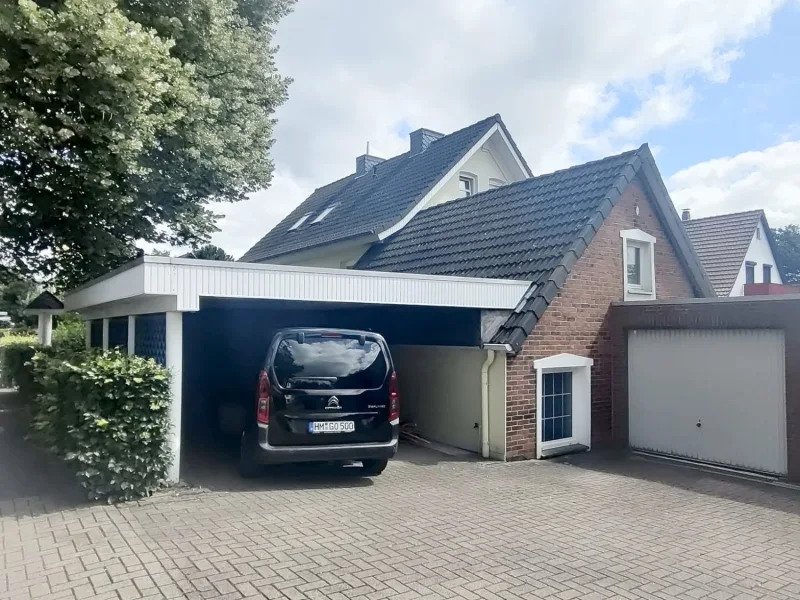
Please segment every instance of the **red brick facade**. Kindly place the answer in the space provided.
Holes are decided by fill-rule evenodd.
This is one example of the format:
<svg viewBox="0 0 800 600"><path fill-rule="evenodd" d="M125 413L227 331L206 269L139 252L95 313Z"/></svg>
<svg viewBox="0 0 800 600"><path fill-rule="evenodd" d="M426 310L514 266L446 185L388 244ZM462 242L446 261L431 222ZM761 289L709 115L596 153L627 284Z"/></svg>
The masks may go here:
<svg viewBox="0 0 800 600"><path fill-rule="evenodd" d="M574 266L562 290L547 309L519 353L508 362L507 386L506 455L509 460L535 457L536 423L536 379L533 360L561 353L570 353L593 358L592 377L592 444L609 443L611 428L611 394L613 350L609 335L608 320L611 302L623 299L623 275L621 230L638 228L656 237L654 260L657 298L690 297L694 295L688 277L681 266L649 199L635 181L625 191L582 256Z"/></svg>

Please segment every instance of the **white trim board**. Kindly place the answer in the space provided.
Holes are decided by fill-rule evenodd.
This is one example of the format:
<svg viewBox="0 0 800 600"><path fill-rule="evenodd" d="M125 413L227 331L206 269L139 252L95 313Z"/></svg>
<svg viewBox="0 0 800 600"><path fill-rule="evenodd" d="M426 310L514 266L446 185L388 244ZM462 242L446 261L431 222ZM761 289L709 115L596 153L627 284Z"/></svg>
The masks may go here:
<svg viewBox="0 0 800 600"><path fill-rule="evenodd" d="M505 280L304 267L264 264L242 263L146 256L139 259L133 267L111 274L66 295L64 302L67 310L93 314L93 318L166 311L199 311L201 297L236 298L365 304L433 306L510 310L515 307L530 286L529 282Z"/></svg>

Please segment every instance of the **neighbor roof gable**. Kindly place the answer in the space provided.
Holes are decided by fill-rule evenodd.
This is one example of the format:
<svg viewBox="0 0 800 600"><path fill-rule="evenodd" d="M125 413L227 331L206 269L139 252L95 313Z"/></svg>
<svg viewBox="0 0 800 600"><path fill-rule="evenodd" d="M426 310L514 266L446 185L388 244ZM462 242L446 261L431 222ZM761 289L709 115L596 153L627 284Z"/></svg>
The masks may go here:
<svg viewBox="0 0 800 600"><path fill-rule="evenodd" d="M763 209L694 219L682 223L711 281L718 296L729 296L746 257L747 252L754 237L757 225L762 222L771 251L775 254L774 242Z"/></svg>
<svg viewBox="0 0 800 600"><path fill-rule="evenodd" d="M349 239L367 236L377 239L380 234L398 225L404 218L409 219L420 209L424 199L459 162L491 131L499 127L529 174L530 172L499 115L495 115L431 142L424 152L413 154L408 152L379 163L373 171L361 176L351 175L318 189L307 199L241 257L242 262L255 262L268 260L282 255ZM338 205L318 223L313 223L314 218L333 204ZM300 227L291 231L292 225L309 212L309 219Z"/></svg>

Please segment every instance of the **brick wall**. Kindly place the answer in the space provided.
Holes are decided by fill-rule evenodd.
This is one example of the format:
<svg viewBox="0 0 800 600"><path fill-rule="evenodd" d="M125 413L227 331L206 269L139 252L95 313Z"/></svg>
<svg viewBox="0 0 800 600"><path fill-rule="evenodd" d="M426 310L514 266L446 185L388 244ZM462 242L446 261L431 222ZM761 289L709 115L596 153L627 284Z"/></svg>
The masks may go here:
<svg viewBox="0 0 800 600"><path fill-rule="evenodd" d="M507 456L509 460L535 457L536 398L534 360L560 353L570 353L593 358L592 377L592 444L608 443L611 437L611 391L613 356L608 324L611 302L623 299L622 244L619 232L626 229L638 228L656 237L655 251L656 293L658 298L693 297L692 288L660 223L649 198L635 181L625 191L582 256L573 268L562 290L548 308L519 353L508 362L507 391Z"/></svg>

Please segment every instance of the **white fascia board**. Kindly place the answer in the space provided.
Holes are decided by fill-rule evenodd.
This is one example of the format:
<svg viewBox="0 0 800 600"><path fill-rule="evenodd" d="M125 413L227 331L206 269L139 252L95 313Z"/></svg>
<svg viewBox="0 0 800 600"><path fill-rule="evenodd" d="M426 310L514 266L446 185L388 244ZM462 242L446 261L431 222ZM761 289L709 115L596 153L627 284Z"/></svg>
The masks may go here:
<svg viewBox="0 0 800 600"><path fill-rule="evenodd" d="M65 301L66 309L92 314L94 318L170 310L185 311L199 311L201 297L235 298L364 304L435 306L509 310L516 306L529 287L529 282L521 281L338 269L156 257L144 257L134 266L100 279L67 295Z"/></svg>
<svg viewBox="0 0 800 600"><path fill-rule="evenodd" d="M441 189L445 184L461 170L466 163L495 133L501 129L498 123L494 124L464 155L434 186L402 219L378 235L379 240L383 240L400 230L419 212L425 207L428 203Z"/></svg>
<svg viewBox="0 0 800 600"><path fill-rule="evenodd" d="M516 150L506 135L503 128L498 125L498 130L501 136L508 148L520 170L523 174L523 178L527 178L532 177L532 175L525 166Z"/></svg>
<svg viewBox="0 0 800 600"><path fill-rule="evenodd" d="M116 302L129 298L134 298L144 294L145 270L144 260L139 259L122 268L105 276L96 279L66 294L64 301L65 311L77 311L87 307Z"/></svg>

